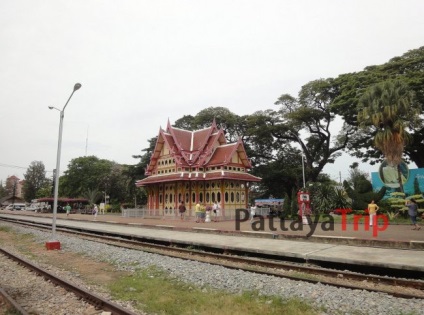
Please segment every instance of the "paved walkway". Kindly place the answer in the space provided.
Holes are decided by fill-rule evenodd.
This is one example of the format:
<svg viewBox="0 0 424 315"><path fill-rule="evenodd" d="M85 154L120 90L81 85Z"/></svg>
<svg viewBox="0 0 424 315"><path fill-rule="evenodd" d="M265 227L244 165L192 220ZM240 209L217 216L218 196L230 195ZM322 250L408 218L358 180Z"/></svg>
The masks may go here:
<svg viewBox="0 0 424 315"><path fill-rule="evenodd" d="M159 218L155 219L135 218L126 218L116 214L99 214L95 221L104 222L111 222L125 224L134 224L153 227L163 229L173 229L179 231L192 231L238 235L240 234L259 237L313 241L329 243L375 246L382 247L403 248L424 249L424 228L418 231L412 229L412 225L391 225L385 226L381 224L377 227L369 227L363 224L359 224L356 230L354 224L346 224L336 223L333 225L328 224L314 223L310 225L304 225L290 221L283 221L284 225L280 225L280 220L264 220L263 222L257 221L252 225L249 220L243 222L227 221L204 223L196 223L193 219L181 221L177 218ZM68 218L66 214L59 213L56 218L75 220L94 220L94 215L76 214L70 214ZM23 211L9 211L1 210L0 213L27 215L41 217L52 217L52 214L38 213Z"/></svg>
<svg viewBox="0 0 424 315"><path fill-rule="evenodd" d="M352 244L348 246L339 242L347 239L354 240L353 236L332 236L336 244L330 244L329 237L322 235L311 236L307 239L323 237L320 243L306 242L287 238L294 235L292 231L279 232L275 231L252 231L250 223L246 222L240 226L240 231L235 231L235 222L196 223L188 221L153 219L141 219L125 218L115 215L98 215L94 222L94 216L74 214L68 217L64 214L58 214L57 222L58 226L90 229L114 234L121 234L183 243L195 246L206 246L230 250L258 252L284 257L288 257L310 261L319 261L350 264L369 270L373 268L390 268L402 271L413 272L420 275L424 273L424 250L401 250L396 245L391 248L379 248ZM387 228L388 233L393 233L402 237L404 241L392 242L396 244L409 244L408 248L412 248L411 244L424 244L424 241L413 241L405 237L406 232L414 236L423 236L423 231L411 231L409 226L391 226ZM21 215L30 216L32 221L47 224L52 223L51 214L38 214L15 211L12 215L17 217ZM339 226L339 231L330 231L334 233L345 233L349 235L360 234L372 239L372 232L349 229L344 230ZM378 242L385 242L383 233L377 235ZM305 239L306 231L294 231ZM0 216L11 216L2 210ZM328 233L317 228L316 233ZM284 238L281 233L288 233Z"/></svg>

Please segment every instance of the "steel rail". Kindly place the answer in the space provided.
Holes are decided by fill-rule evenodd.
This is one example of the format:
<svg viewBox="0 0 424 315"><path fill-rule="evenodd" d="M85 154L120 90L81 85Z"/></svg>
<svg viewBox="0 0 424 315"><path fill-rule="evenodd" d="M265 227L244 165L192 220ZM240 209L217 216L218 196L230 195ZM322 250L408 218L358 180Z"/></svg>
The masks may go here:
<svg viewBox="0 0 424 315"><path fill-rule="evenodd" d="M5 303L7 308L12 309L15 311L9 314L29 315L29 313L24 310L6 291L2 288L0 288L0 295Z"/></svg>
<svg viewBox="0 0 424 315"><path fill-rule="evenodd" d="M218 260L218 262L207 262L212 264L224 266L228 268L240 269L252 272L270 275L300 281L306 281L312 283L320 283L343 288L364 290L372 292L382 292L397 297L423 299L424 295L411 294L394 291L379 289L375 289L356 285L336 283L330 281L316 280L305 277L297 276L283 275L277 272L265 271L259 271L254 267L269 268L280 270L294 270L298 272L342 279L346 282L350 280L359 281L365 281L377 284L383 284L395 287L398 286L420 290L424 290L424 281L419 281L411 279L402 279L383 276L370 275L338 270L326 269L290 263L247 257L243 257L243 252L234 253L227 249L222 253L217 253L190 249L179 247L183 246L187 247L187 244L180 244L170 240L165 246L162 240L157 241L161 244L154 244L152 239L146 240L134 239L127 239L123 234L119 237L105 235L99 232L91 233L80 228L76 230L64 229L60 228L60 232L78 234L82 236L99 239L104 243L116 246L118 242L123 248L122 244L128 244L129 248L145 250L148 248L160 251L164 255L181 258L180 254L186 254L190 257L185 257L185 259L198 261L194 255ZM225 263L221 260L234 263L250 265L255 267L232 266L231 264ZM39 227L43 229L49 228L42 225L30 223L30 225ZM28 225L21 220L17 220L22 224ZM208 250L216 250L216 248L211 248ZM175 253L170 255L169 251ZM113 241L113 244L108 243ZM203 247L207 250L209 248Z"/></svg>
<svg viewBox="0 0 424 315"><path fill-rule="evenodd" d="M10 252L4 249L0 248L0 252L11 259L31 270L35 272L46 280L48 280L57 285L64 288L68 291L72 292L79 297L83 299L92 305L99 309L111 312L114 315L136 315L138 314L124 308L117 304L107 300L96 294L88 291L63 279L58 278L53 274L41 268L22 258L17 256Z"/></svg>

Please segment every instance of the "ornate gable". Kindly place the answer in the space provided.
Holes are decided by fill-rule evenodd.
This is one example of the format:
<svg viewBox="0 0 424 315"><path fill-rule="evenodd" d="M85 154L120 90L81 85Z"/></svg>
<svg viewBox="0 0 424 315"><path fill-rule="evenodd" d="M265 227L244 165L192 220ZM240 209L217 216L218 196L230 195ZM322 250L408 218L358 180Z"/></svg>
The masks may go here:
<svg viewBox="0 0 424 315"><path fill-rule="evenodd" d="M209 169L219 169L228 166L230 170L233 167L247 170L251 168L251 163L247 156L243 143L240 138L236 143L227 144L223 129L218 129L214 119L211 127L193 131L189 131L173 127L168 120L166 131L160 128L158 138L150 162L146 171L146 175L162 175L173 173L175 174L182 171L188 167L193 171L198 168Z"/></svg>
<svg viewBox="0 0 424 315"><path fill-rule="evenodd" d="M210 158L206 163L208 167L216 166L220 166L232 164L238 164L243 167L247 168L251 168L251 163L247 156L246 152L243 145L242 141L240 139L235 143L220 146L216 148Z"/></svg>
<svg viewBox="0 0 424 315"><path fill-rule="evenodd" d="M181 157L184 159L186 164L192 166L196 167L201 166L202 162L206 156L210 155L212 151L212 144L215 140L215 138L222 140L224 138L216 138L220 134L214 119L214 121L211 126L212 127L201 129L202 130L190 131L184 130L172 127L168 121L167 132L171 134Z"/></svg>

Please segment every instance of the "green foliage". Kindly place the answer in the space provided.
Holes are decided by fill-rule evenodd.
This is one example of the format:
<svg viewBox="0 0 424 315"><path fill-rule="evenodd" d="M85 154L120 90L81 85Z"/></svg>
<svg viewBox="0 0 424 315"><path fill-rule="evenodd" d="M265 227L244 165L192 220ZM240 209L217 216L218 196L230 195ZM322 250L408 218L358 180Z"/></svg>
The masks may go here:
<svg viewBox="0 0 424 315"><path fill-rule="evenodd" d="M334 88L338 91L333 104L334 110L343 117L346 123L355 128L358 124L357 118L358 114L356 110L359 100L367 89L376 84L389 80L398 80L408 87L408 89L414 93L416 102L412 104L411 113L416 109L422 108L424 104L424 92L422 88L424 84L424 46L417 49L411 50L399 57L394 57L389 61L381 65L371 66L366 67L363 71L339 75L334 81ZM372 140L377 131L377 128L371 128L364 130L358 130L352 140L348 147L355 156L361 158L365 161L370 160L372 164L381 161L382 156L380 151L373 148ZM424 146L421 145L424 138L424 132L422 121L414 119L410 121L417 121L415 125L407 123L411 131L412 140L405 148L404 153L419 167L424 167ZM383 111L379 112L383 115Z"/></svg>
<svg viewBox="0 0 424 315"><path fill-rule="evenodd" d="M414 94L405 83L399 80L387 80L370 86L360 98L358 104L358 123L365 129L375 131L374 141L375 145L385 156L389 164L395 166L401 163L404 147L409 139L409 135L406 130L408 126L417 122L420 113L420 109L414 98Z"/></svg>
<svg viewBox="0 0 424 315"><path fill-rule="evenodd" d="M28 202L37 197L39 190L46 186L47 183L45 167L42 161L32 161L24 175L25 180L24 187L24 199Z"/></svg>
<svg viewBox="0 0 424 315"><path fill-rule="evenodd" d="M335 186L331 184L326 184L314 183L310 188L311 197L313 208L316 213L328 213L336 209L343 209L350 208L351 204L346 193L342 188Z"/></svg>
<svg viewBox="0 0 424 315"><path fill-rule="evenodd" d="M366 209L371 200L373 200L378 204L384 196L386 191L386 187L384 186L377 192L372 191L372 185L366 184L365 185L364 180L369 182L366 178L362 178L357 181L356 185L352 188L347 180L343 181L343 186L347 194L352 200L352 209L359 210ZM365 187L369 187L366 191Z"/></svg>
<svg viewBox="0 0 424 315"><path fill-rule="evenodd" d="M297 214L299 209L297 199L297 190L295 189L293 189L291 195L291 206L290 204L291 211L290 213L292 217L295 217Z"/></svg>
<svg viewBox="0 0 424 315"><path fill-rule="evenodd" d="M415 199L416 203L420 206L424 205L424 199L423 194L419 193L421 194L417 194L407 197L406 200L410 200L411 198Z"/></svg>
<svg viewBox="0 0 424 315"><path fill-rule="evenodd" d="M110 196L110 201L121 202L128 200L133 201L136 194L135 180L141 177L136 175L142 170L139 165L132 166L120 165L112 161L98 158L94 156L81 157L71 160L65 173L60 179L60 195L68 197L88 197L93 203L97 203L102 200L102 197L105 193ZM142 202L142 194L140 194L139 201Z"/></svg>
<svg viewBox="0 0 424 315"><path fill-rule="evenodd" d="M102 193L100 192L96 189L90 190L92 189L88 189L85 195L83 196L87 199L88 199L90 204L97 204L100 198L102 198Z"/></svg>
<svg viewBox="0 0 424 315"><path fill-rule="evenodd" d="M337 94L333 87L333 79L320 79L308 83L303 86L299 92L297 99L287 94L281 95L274 104L282 106L279 111L280 116L277 123L267 126L280 141L286 141L295 142L301 147L306 159L306 174L307 181L316 181L324 166L329 163L333 163L340 153L346 146L350 138L353 134L353 128L342 128L337 136L334 138L330 131L330 127L335 117L335 115L332 104ZM306 137L300 135L306 133ZM258 128L263 128L263 126L258 126Z"/></svg>
<svg viewBox="0 0 424 315"><path fill-rule="evenodd" d="M46 181L44 185L37 191L35 198L37 199L39 198L50 197L53 195L53 191L52 187L53 181L49 179L46 179Z"/></svg>
<svg viewBox="0 0 424 315"><path fill-rule="evenodd" d="M61 177L60 190L60 195L71 197L81 197L85 195L87 191L100 190L105 188L106 180L107 176L111 173L113 161L101 160L94 156L87 156L73 159L70 162L64 176Z"/></svg>
<svg viewBox="0 0 424 315"><path fill-rule="evenodd" d="M385 200L390 208L389 212L393 212L397 214L402 212L406 217L407 209L405 203L406 199L405 198L405 194L401 192L394 192L390 194L390 197Z"/></svg>
<svg viewBox="0 0 424 315"><path fill-rule="evenodd" d="M336 209L344 209L351 208L352 206L351 201L350 201L346 192L343 188L337 187L334 188L335 192L334 198L333 203L334 201L333 208Z"/></svg>
<svg viewBox="0 0 424 315"><path fill-rule="evenodd" d="M112 203L114 204L109 205L110 212L115 213L120 213L121 211L121 204L117 203Z"/></svg>
<svg viewBox="0 0 424 315"><path fill-rule="evenodd" d="M386 214L389 219L389 221L393 221L396 217L396 212L387 212Z"/></svg>
<svg viewBox="0 0 424 315"><path fill-rule="evenodd" d="M292 217L291 208L291 201L290 197L286 192L284 195L283 210L283 212L286 217Z"/></svg>
<svg viewBox="0 0 424 315"><path fill-rule="evenodd" d="M264 196L272 195L276 198L281 198L285 194L290 194L293 189L297 190L302 184L302 170L300 152L292 147L287 147L285 148L280 148L280 152L276 159L265 164L256 166L252 173L256 176L261 177L262 181L260 182L261 190L265 191Z"/></svg>
<svg viewBox="0 0 424 315"><path fill-rule="evenodd" d="M1 181L0 184L0 199L6 196L7 196L7 191L5 187Z"/></svg>

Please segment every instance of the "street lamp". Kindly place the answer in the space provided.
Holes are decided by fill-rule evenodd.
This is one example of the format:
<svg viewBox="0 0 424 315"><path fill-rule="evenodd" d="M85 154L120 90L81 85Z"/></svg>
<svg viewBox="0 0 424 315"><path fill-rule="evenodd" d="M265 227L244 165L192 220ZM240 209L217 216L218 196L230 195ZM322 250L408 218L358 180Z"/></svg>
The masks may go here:
<svg viewBox="0 0 424 315"><path fill-rule="evenodd" d="M303 180L303 189L304 189L306 188L305 183L305 175L304 160L304 156L302 153L302 164Z"/></svg>
<svg viewBox="0 0 424 315"><path fill-rule="evenodd" d="M81 83L76 83L70 96L67 101L62 110L59 110L58 108L51 106L47 107L50 109L54 109L60 112L59 136L58 143L57 155L56 166L55 180L54 199L53 211L52 232L52 237L51 241L46 242L46 247L49 251L49 249L60 249L60 242L56 238L56 219L57 215L58 195L59 182L60 164L61 151L62 135L63 126L64 112L66 107L73 95L75 91L81 88Z"/></svg>

